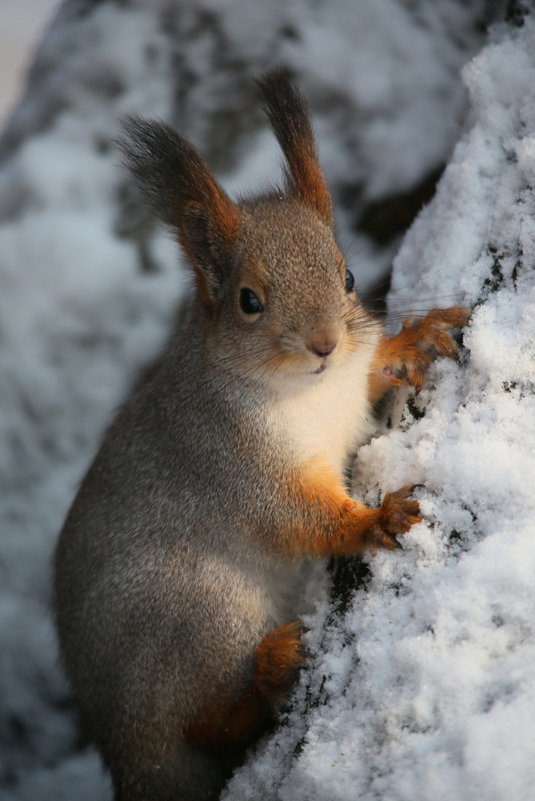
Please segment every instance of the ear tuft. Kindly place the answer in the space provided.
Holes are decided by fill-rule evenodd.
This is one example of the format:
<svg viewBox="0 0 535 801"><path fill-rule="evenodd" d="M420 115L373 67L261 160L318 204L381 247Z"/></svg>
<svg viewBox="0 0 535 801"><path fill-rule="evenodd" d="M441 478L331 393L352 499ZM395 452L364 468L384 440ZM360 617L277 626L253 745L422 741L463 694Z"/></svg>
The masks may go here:
<svg viewBox="0 0 535 801"><path fill-rule="evenodd" d="M276 68L268 72L257 81L265 112L286 159L287 164L286 175L288 192L302 202L314 208L329 226L333 226L332 201L328 186L318 161L314 138L305 99L291 80L287 72L281 68Z"/></svg>
<svg viewBox="0 0 535 801"><path fill-rule="evenodd" d="M206 287L206 293L201 292L201 300L216 296L211 290L222 283L230 255L239 235L240 212L213 176L208 167L194 147L165 123L132 116L123 122L123 136L118 142L125 159L125 163L134 176L144 195L164 222L176 229L180 243L193 264L197 274L198 287Z"/></svg>

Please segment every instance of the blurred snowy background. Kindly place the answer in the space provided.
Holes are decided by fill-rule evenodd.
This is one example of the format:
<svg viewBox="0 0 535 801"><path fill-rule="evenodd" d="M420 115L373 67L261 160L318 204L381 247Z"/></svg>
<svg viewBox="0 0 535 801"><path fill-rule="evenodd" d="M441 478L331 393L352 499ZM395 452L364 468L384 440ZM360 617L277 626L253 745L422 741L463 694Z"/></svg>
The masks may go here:
<svg viewBox="0 0 535 801"><path fill-rule="evenodd" d="M136 200L114 147L119 117L130 112L164 117L192 139L231 192L261 188L275 177L279 156L257 106L250 78L277 62L292 70L310 100L324 169L333 187L340 237L360 288L379 299L394 264L388 304L394 326L400 315L460 301L475 308L458 363L441 361L432 369L427 390L390 413L393 422L357 455L355 494L371 503L399 484L418 481L426 520L404 537L405 551L341 563L315 588L319 608L308 621L313 657L278 732L261 743L229 785L227 799L434 801L530 801L535 783L535 26L525 3L493 0L271 0L65 0L39 45L24 89L0 136L0 796L7 801L93 801L111 798L108 782L92 749L79 733L69 691L58 664L50 608L50 554L70 500L114 408L161 346L184 282L175 247Z"/></svg>
<svg viewBox="0 0 535 801"><path fill-rule="evenodd" d="M17 3L4 3L0 11L0 125L4 124L16 101L23 84L26 71L31 59L32 52L42 34L43 29L52 15L53 11L59 4L59 0L17 0Z"/></svg>

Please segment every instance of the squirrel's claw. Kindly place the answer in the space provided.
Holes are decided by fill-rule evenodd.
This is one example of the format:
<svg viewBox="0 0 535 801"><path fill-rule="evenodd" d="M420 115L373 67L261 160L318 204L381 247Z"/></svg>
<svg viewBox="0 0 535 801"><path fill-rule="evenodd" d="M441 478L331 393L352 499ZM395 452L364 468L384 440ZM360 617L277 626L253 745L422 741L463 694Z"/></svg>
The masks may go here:
<svg viewBox="0 0 535 801"><path fill-rule="evenodd" d="M389 550L393 550L402 548L396 536L405 533L414 525L422 520L420 513L419 503L410 497L413 491L418 485L407 485L396 491L386 494L379 510L379 520L370 532L372 544L376 547Z"/></svg>

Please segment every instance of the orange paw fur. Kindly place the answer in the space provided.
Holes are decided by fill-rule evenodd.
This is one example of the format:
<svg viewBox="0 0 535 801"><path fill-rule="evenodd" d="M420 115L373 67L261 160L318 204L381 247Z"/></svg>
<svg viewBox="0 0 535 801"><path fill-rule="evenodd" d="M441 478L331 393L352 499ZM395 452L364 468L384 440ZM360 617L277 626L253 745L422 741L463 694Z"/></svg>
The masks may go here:
<svg viewBox="0 0 535 801"><path fill-rule="evenodd" d="M406 485L398 490L386 495L381 506L377 511L378 515L377 523L370 529L369 536L370 545L381 548L391 550L401 547L395 535L404 533L421 520L418 501L409 498L415 485Z"/></svg>
<svg viewBox="0 0 535 801"><path fill-rule="evenodd" d="M273 631L266 635L257 650L257 681L261 693L276 700L281 694L285 694L295 682L298 672L306 657L306 650L302 641L303 625L298 621L283 624Z"/></svg>
<svg viewBox="0 0 535 801"><path fill-rule="evenodd" d="M370 392L372 403L393 385L411 385L418 391L422 388L427 370L432 361L432 353L451 358L457 355L457 345L447 329L462 327L468 322L471 311L458 305L445 309L434 308L423 319L406 318L403 323L402 330L392 338L381 337L370 374Z"/></svg>

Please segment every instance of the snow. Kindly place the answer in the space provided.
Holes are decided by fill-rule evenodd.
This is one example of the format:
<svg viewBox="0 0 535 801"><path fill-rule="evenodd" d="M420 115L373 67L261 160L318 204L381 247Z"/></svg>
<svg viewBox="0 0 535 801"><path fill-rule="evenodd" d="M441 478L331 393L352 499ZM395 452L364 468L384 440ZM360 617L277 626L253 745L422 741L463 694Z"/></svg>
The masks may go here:
<svg viewBox="0 0 535 801"><path fill-rule="evenodd" d="M483 48L484 3L364 1L311 2L266 4L238 2L95 4L69 0L41 44L32 79L0 145L0 374L0 793L6 801L110 799L109 783L92 748L80 745L68 688L59 668L49 607L51 554L57 532L78 483L114 409L164 341L182 285L173 243L146 220L136 233L137 210L125 201L125 178L112 145L120 115L131 111L173 119L215 163L231 192L248 191L275 179L278 156L244 86L272 61L281 61L296 71L314 110L320 152L333 185L343 236L353 236L354 211L341 199L347 182L360 187L356 205L417 183L442 161L450 159L433 200L420 214L396 254L389 302L394 326L403 313L457 302L475 307L457 362L441 360L431 369L427 386L412 402L392 405L375 438L357 453L354 494L374 505L384 492L414 481L426 519L404 536L404 551L365 556L364 578L347 599L320 580L308 590L321 601L307 621L312 657L279 730L261 742L230 782L225 799L429 801L530 801L535 780L535 492L535 47L535 22L527 17L521 27L495 25ZM363 286L380 273L386 255L362 240L356 271Z"/></svg>

